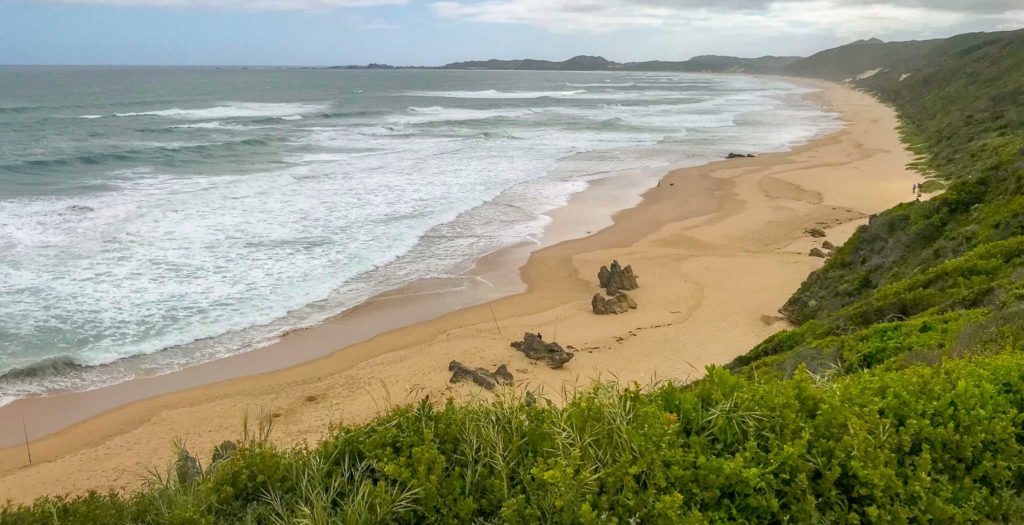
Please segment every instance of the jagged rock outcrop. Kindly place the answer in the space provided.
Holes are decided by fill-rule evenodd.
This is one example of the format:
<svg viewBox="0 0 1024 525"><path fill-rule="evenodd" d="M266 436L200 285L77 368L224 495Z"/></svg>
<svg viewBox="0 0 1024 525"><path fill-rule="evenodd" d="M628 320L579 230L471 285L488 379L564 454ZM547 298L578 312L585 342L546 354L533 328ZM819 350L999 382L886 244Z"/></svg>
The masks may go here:
<svg viewBox="0 0 1024 525"><path fill-rule="evenodd" d="M636 301L623 292L613 297L607 298L599 293L594 295L592 302L592 309L594 314L601 315L620 314L628 312L631 309L636 309L637 305Z"/></svg>
<svg viewBox="0 0 1024 525"><path fill-rule="evenodd" d="M227 460L237 452L238 448L238 443L234 441L226 440L216 446L213 451L210 464L212 468Z"/></svg>
<svg viewBox="0 0 1024 525"><path fill-rule="evenodd" d="M814 257L823 258L827 258L828 256L825 252L820 249L816 247L810 250L809 255L809 256Z"/></svg>
<svg viewBox="0 0 1024 525"><path fill-rule="evenodd" d="M639 276L633 273L631 266L627 266L623 269L618 261L614 259L610 267L602 266L598 274L599 283L601 287L606 289L607 294L612 297L617 296L621 291L637 289L639 286L637 280Z"/></svg>
<svg viewBox="0 0 1024 525"><path fill-rule="evenodd" d="M177 481L181 484L190 484L198 481L202 478L203 472L198 459L183 447L178 449L177 457L174 464L174 468Z"/></svg>
<svg viewBox="0 0 1024 525"><path fill-rule="evenodd" d="M541 361L545 362L550 368L554 369L561 368L574 357L573 353L565 351L558 343L554 342L547 343L543 341L541 334L525 333L522 341L511 342L511 346L517 350L524 353L529 359Z"/></svg>
<svg viewBox="0 0 1024 525"><path fill-rule="evenodd" d="M743 158L753 158L756 156L753 154L742 154L730 152L727 156L726 158L728 159Z"/></svg>
<svg viewBox="0 0 1024 525"><path fill-rule="evenodd" d="M470 368L457 361L451 361L448 368L453 373L450 382L455 383L470 381L485 389L490 391L495 389L499 385L509 384L513 382L513 377L506 365L500 365L493 373L483 368Z"/></svg>
<svg viewBox="0 0 1024 525"><path fill-rule="evenodd" d="M827 233L823 230L818 228L809 228L804 230L807 234L814 238L821 238L826 237Z"/></svg>
<svg viewBox="0 0 1024 525"><path fill-rule="evenodd" d="M830 242L826 240L827 241L823 241L822 248L829 251L834 251L837 247Z"/></svg>

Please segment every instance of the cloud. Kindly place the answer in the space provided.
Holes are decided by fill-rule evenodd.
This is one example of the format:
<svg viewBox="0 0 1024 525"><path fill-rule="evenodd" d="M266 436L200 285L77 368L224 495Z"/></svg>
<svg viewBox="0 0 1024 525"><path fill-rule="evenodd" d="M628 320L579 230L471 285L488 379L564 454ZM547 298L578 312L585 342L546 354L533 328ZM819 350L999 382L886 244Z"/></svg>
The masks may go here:
<svg viewBox="0 0 1024 525"><path fill-rule="evenodd" d="M917 35L959 26L985 19L996 19L999 27L1024 20L1024 8L1019 0L893 0L868 4L859 0L569 0L442 0L431 5L433 12L443 18L482 22L532 25L556 32L603 32L620 29L653 28L712 31L720 35L739 30L745 34L769 36L783 34L828 33L843 37L856 37L860 35Z"/></svg>
<svg viewBox="0 0 1024 525"><path fill-rule="evenodd" d="M48 3L62 4L99 5L122 7L186 8L193 7L233 9L254 11L265 10L296 11L301 10L310 11L349 7L368 7L386 5L405 5L409 0L47 0Z"/></svg>

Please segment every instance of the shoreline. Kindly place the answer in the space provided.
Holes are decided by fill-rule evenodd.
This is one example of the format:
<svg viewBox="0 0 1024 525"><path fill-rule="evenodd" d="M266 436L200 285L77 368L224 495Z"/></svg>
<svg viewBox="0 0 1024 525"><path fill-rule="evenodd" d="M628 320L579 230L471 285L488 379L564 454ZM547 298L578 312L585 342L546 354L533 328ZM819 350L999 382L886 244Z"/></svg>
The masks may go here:
<svg viewBox="0 0 1024 525"><path fill-rule="evenodd" d="M584 237L612 225L615 213L639 205L644 193L673 171L715 164L725 159L715 159L701 164L654 168L628 168L587 182L587 188L570 195L566 203L545 213L550 220L536 238L498 249L475 258L468 269L461 274L448 277L421 278L400 287L377 293L363 302L316 322L284 331L268 344L168 371L143 369L133 378L84 390L59 390L18 399L0 407L0 450L23 445L25 439L36 441L103 413L134 402L218 382L273 372L316 360L389 331L433 319L454 311L479 305L526 291L527 286L520 273L532 252L565 241ZM99 367L130 367L134 359L152 357L143 355L127 357ZM807 80L781 77L765 77L784 80L795 85L808 85ZM815 93L800 95L805 101Z"/></svg>
<svg viewBox="0 0 1024 525"><path fill-rule="evenodd" d="M71 394L60 396L65 414L100 413L32 443L36 464L27 468L22 445L0 451L0 494L21 502L46 493L136 486L143 471L170 458L169 439L179 434L204 458L212 444L238 436L243 414L264 408L278 415L276 441L283 444L315 439L332 421L363 422L393 401L404 403L431 393L440 398L479 394L472 386L447 384L447 361L457 358L472 367L508 363L520 385L557 394L566 383L581 383L609 372L621 380L649 381L667 377L683 380L701 375L704 365L729 361L784 325L763 322L822 260L806 256L814 242L801 232L806 227L827 227L829 240L838 245L868 216L910 198L909 185L922 179L904 168L911 157L898 142L894 112L862 94L832 84L817 83L826 99L840 111L844 129L789 151L671 171L637 205L615 213L610 226L587 236L546 245L530 254L501 250L483 258L472 273L480 277L521 257L519 274L527 290L494 300L482 293L480 306L449 304L454 310L434 316L415 301L432 295L390 295L403 301L405 316L366 341L350 345L351 326L367 327L376 314L372 305L390 302L388 294L318 326L288 334L290 347L266 346L277 351L277 371L255 371L226 363L238 375L184 390L162 391L158 380L144 386L148 399L105 409L93 399L76 404ZM588 311L597 269L615 257L634 266L641 277L637 311L602 319ZM559 342L579 348L577 359L561 371L538 368L507 347L526 330L557 334ZM573 225L586 216L593 220L598 203L572 202L597 196L589 190L574 195L568 206L550 212L553 224ZM0 409L0 428L22 430L15 409L54 415L23 400ZM309 358L300 351L334 345L328 355ZM602 178L608 197L621 196L620 188ZM865 175L860 186L841 180L850 175ZM281 366L281 355L298 361Z"/></svg>

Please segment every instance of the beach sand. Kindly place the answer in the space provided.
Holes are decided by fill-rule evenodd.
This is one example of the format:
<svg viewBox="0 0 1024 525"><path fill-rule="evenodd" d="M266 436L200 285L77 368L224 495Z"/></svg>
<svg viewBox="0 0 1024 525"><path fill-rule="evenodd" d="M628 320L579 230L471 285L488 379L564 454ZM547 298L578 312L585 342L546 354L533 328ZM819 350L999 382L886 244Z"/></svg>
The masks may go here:
<svg viewBox="0 0 1024 525"><path fill-rule="evenodd" d="M30 443L34 464L28 465L24 444L0 451L0 498L24 503L40 495L138 487L152 467L165 468L172 458L171 439L179 437L205 460L215 443L240 437L243 418L273 413L275 443L315 442L331 424L363 422L395 405L429 396L434 400L491 395L475 386L448 384L450 360L488 369L507 363L519 388L542 389L552 400L599 378L625 382L686 381L701 377L706 366L728 362L787 325L776 312L810 272L825 263L807 252L827 240L839 246L871 215L912 198L911 185L923 179L905 167L913 159L897 138L895 112L864 94L828 83L815 83L823 90L812 96L841 114L846 129L788 152L720 162L671 172L643 196L642 203L615 214L614 223L588 236L559 242L530 253L524 248L502 251L480 261L469 281L491 283L471 301L520 289L522 284L497 270L528 259L519 272L526 291L436 316L463 304L431 293L404 293L385 298L319 326L291 334L253 358L289 368L259 374L262 365L233 365L244 361L223 360L184 381L174 374L129 386L155 396L119 406L116 389L87 396L63 396L7 409L2 423L11 435L17 411L28 411L34 433L50 433L41 422L82 419L70 416L99 414ZM569 238L608 220L593 213L614 203L629 179L611 178L574 197L569 206L552 212L551 238ZM617 317L592 315L589 301L597 289L597 270L614 259L634 266L642 288L631 292L640 308ZM576 357L565 367L556 371L530 361L508 345L528 331L576 348ZM359 344L353 333L371 329L382 334ZM815 239L804 233L807 228L825 228L826 239ZM310 348L342 349L316 359ZM235 377L206 385L212 377Z"/></svg>

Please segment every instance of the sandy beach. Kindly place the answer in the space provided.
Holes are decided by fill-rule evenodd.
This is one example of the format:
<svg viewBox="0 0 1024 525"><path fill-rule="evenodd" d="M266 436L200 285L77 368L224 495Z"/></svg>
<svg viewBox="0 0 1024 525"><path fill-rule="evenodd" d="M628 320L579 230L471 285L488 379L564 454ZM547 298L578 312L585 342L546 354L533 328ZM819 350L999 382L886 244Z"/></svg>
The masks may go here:
<svg viewBox="0 0 1024 525"><path fill-rule="evenodd" d="M0 409L5 449L0 452L0 498L22 503L44 494L137 488L152 467L165 467L171 459L171 440L178 436L205 461L214 444L239 437L245 415L274 414L274 441L283 445L317 440L331 424L363 422L394 405L430 396L433 400L490 394L470 384L449 385L448 363L455 359L469 366L491 368L507 363L519 388L539 389L557 401L569 387L604 378L627 382L686 381L702 376L706 365L726 363L787 325L775 312L823 259L807 256L824 241L839 245L873 214L913 198L910 187L923 179L905 167L913 158L899 142L895 112L864 94L820 81L815 100L841 114L845 129L787 152L719 162L669 173L634 206L615 214L611 225L599 210L622 208L623 186L636 182L622 178L603 179L552 214L548 245L532 253L522 246L483 258L464 282L474 292L446 295L430 288L400 291L319 326L287 335L279 343L242 358L222 360L184 374L171 374L82 395L35 399ZM640 276L640 289L631 292L640 308L619 316L595 316L589 303L597 288L597 270L615 259L632 266ZM530 361L508 345L529 330L577 350L574 360L558 371ZM13 444L11 436L20 436L22 413L31 430L33 463L29 466L24 444ZM810 238L807 228L825 229L826 238ZM520 267L519 278L502 269Z"/></svg>

